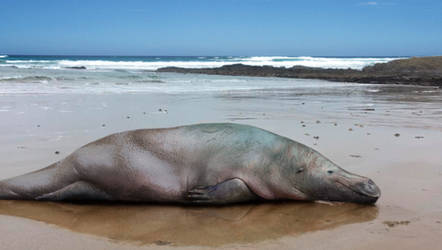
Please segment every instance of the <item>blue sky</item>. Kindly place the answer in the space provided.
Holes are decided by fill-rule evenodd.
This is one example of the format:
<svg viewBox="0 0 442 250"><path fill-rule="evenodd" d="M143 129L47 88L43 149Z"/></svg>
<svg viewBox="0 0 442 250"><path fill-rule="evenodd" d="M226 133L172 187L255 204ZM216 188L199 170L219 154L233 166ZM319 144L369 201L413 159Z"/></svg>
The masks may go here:
<svg viewBox="0 0 442 250"><path fill-rule="evenodd" d="M442 55L442 0L432 0L357 1L349 0L323 1L253 0L224 0L220 1L204 0L162 0L152 1L130 0L119 1L111 0L96 1L90 0L0 0L0 54L124 55L310 55L317 56L422 55Z"/></svg>

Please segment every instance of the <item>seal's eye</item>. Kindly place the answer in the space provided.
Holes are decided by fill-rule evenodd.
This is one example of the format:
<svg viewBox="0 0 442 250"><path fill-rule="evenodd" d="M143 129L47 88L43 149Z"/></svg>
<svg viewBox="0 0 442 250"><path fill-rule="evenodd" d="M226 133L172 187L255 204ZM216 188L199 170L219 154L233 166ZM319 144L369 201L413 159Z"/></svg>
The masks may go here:
<svg viewBox="0 0 442 250"><path fill-rule="evenodd" d="M299 168L296 172L296 174L302 173L304 170L304 168L303 167Z"/></svg>
<svg viewBox="0 0 442 250"><path fill-rule="evenodd" d="M328 170L327 173L329 174L333 174L334 171L330 170Z"/></svg>

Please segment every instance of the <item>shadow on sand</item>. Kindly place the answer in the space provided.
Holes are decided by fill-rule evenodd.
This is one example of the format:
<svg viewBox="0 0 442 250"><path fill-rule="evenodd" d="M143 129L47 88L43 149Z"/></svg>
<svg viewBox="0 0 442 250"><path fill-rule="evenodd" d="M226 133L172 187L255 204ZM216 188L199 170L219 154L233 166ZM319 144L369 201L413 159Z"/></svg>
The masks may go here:
<svg viewBox="0 0 442 250"><path fill-rule="evenodd" d="M244 243L253 243L261 241L275 239L285 236L294 236L313 231L329 229L348 224L365 222L375 219L379 213L377 207L352 204L332 204L287 202L259 204L250 204L220 207L202 207L159 205L107 204L77 204L22 201L0 201L0 214L25 218L58 226L76 232L107 238L111 240L135 244L182 245L220 246L225 244Z"/></svg>

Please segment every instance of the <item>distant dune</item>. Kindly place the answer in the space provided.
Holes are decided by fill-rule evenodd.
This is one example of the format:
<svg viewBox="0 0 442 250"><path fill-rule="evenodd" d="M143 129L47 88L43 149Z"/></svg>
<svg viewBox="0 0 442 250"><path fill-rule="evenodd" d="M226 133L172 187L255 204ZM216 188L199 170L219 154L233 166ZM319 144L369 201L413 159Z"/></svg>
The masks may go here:
<svg viewBox="0 0 442 250"><path fill-rule="evenodd" d="M168 67L158 69L157 72L167 72L188 73L221 75L248 76L273 77L301 78L314 79L321 79L333 81L381 84L407 84L429 86L442 86L442 56L436 56L432 57L416 57L396 60L386 63L378 63L374 65L365 67L361 70L347 69L328 69L298 66L287 68L283 67L261 66L252 66L241 64L226 65L218 68L190 68Z"/></svg>

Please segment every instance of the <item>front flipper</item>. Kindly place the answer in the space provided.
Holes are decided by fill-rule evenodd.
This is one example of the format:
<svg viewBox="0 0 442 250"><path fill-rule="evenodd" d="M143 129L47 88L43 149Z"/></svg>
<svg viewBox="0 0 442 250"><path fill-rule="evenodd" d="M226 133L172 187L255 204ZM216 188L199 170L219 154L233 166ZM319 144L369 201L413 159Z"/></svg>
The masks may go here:
<svg viewBox="0 0 442 250"><path fill-rule="evenodd" d="M111 197L107 194L94 186L86 182L82 181L78 181L63 188L54 192L48 193L35 198L36 200L57 201L96 201L111 200Z"/></svg>
<svg viewBox="0 0 442 250"><path fill-rule="evenodd" d="M252 192L244 182L241 179L235 178L234 179L230 179L212 186L198 186L187 192L186 198L192 203L199 204L220 204L237 203L251 201L259 199L259 197Z"/></svg>

